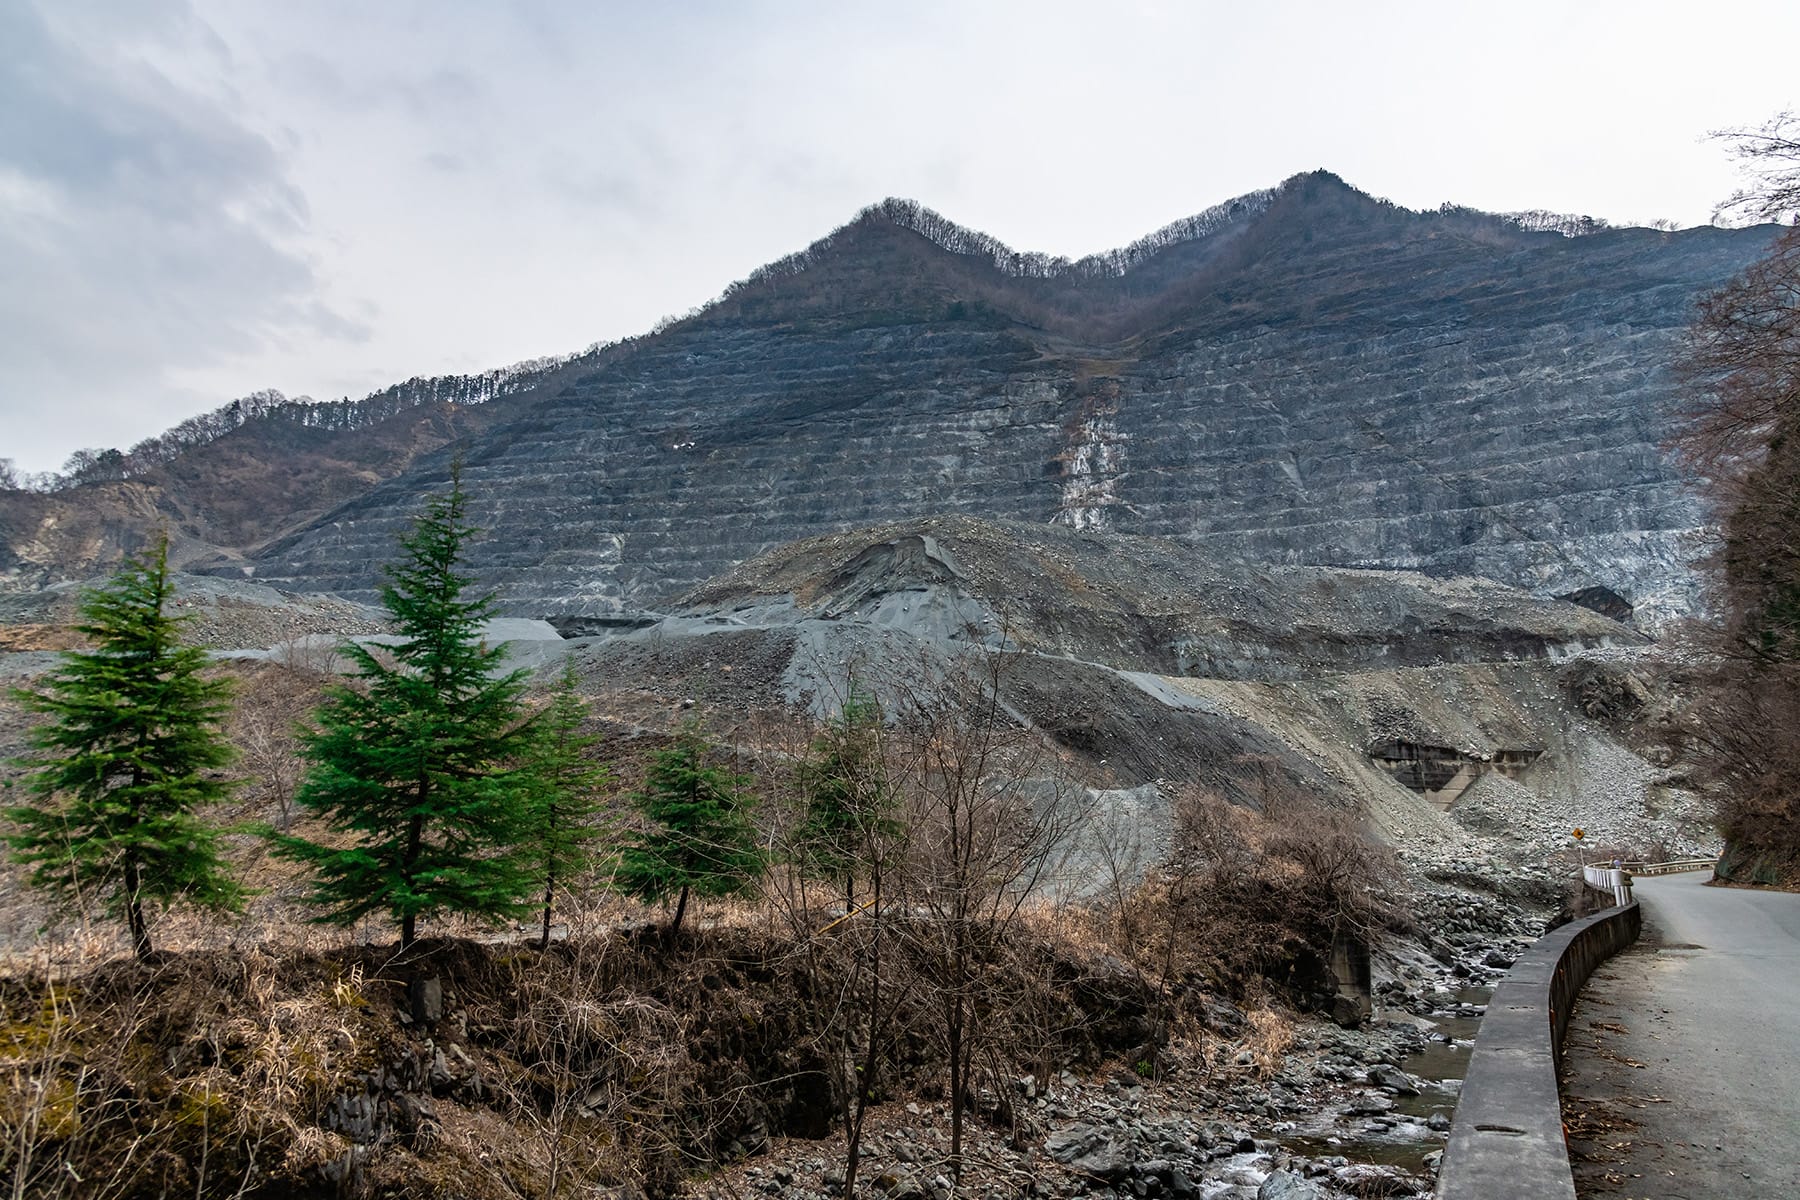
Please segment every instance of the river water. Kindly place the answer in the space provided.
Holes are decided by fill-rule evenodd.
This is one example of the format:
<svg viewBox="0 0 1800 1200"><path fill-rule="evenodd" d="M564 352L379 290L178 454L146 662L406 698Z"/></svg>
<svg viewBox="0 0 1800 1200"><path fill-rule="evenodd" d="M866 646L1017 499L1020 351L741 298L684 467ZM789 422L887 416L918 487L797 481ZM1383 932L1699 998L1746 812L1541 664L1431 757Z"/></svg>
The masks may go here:
<svg viewBox="0 0 1800 1200"><path fill-rule="evenodd" d="M1412 1172L1430 1172L1428 1157L1444 1149L1448 1133L1432 1129L1429 1122L1436 1115L1446 1122L1453 1114L1481 1018L1494 988L1490 986L1464 986L1443 995L1441 1004L1428 1016L1402 1018L1419 1023L1429 1037L1424 1050L1405 1057L1400 1066L1418 1085L1418 1096L1394 1096L1387 1112L1351 1116L1328 1112L1295 1123L1293 1129L1278 1136L1289 1149L1316 1159L1339 1155L1351 1162L1393 1166Z"/></svg>

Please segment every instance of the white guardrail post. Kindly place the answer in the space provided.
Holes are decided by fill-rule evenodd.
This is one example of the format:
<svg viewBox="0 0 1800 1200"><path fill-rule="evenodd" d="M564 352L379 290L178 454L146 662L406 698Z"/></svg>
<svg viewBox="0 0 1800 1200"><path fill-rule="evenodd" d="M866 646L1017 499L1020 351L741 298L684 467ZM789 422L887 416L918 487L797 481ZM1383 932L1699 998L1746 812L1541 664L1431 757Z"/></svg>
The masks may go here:
<svg viewBox="0 0 1800 1200"><path fill-rule="evenodd" d="M1603 892L1609 892L1613 895L1615 904L1622 905L1630 903L1632 896L1630 874L1622 868L1615 868L1597 865L1584 866L1584 879L1588 886Z"/></svg>

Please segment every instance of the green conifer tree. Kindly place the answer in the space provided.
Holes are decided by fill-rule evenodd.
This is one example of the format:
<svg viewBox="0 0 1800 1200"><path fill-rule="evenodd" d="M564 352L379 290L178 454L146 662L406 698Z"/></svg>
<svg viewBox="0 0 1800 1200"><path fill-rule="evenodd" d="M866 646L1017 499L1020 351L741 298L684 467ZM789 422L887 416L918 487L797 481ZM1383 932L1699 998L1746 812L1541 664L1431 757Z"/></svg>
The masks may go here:
<svg viewBox="0 0 1800 1200"><path fill-rule="evenodd" d="M651 829L632 836L623 849L615 884L621 891L650 903L679 895L670 933L679 931L690 892L705 898L741 894L760 880L765 865L750 822L751 799L745 790L749 778L704 763L705 746L697 734L688 729L672 747L656 754L642 791L633 794L632 802L651 824Z"/></svg>
<svg viewBox="0 0 1800 1200"><path fill-rule="evenodd" d="M855 877L890 843L899 826L885 762L882 719L878 706L868 696L855 692L814 740L798 774L805 808L794 844L796 864L809 876L837 881L843 888L846 908L854 907Z"/></svg>
<svg viewBox="0 0 1800 1200"><path fill-rule="evenodd" d="M592 843L603 830L593 821L601 806L600 790L609 778L606 769L591 762L586 755L597 739L580 733L587 707L577 691L574 664L565 659L564 669L547 706L536 720L537 736L529 766L533 803L525 845L544 892L540 948L548 948L555 891L592 868Z"/></svg>
<svg viewBox="0 0 1800 1200"><path fill-rule="evenodd" d="M299 807L321 818L349 843L325 844L294 836L277 837L277 853L312 867L316 877L309 899L324 910L317 920L346 925L384 909L398 923L403 947L415 942L418 918L447 913L493 917L518 916L529 910L533 876L518 847L530 820L531 783L523 764L535 735L522 711L523 671L499 674L503 650L482 645L478 630L493 611L493 597L465 598L471 580L459 572L464 544L471 535L459 471L453 470L449 494L433 498L401 545L404 552L381 593L402 639L384 655L356 644L345 649L357 669L355 682L331 691L302 743L311 767L295 798Z"/></svg>
<svg viewBox="0 0 1800 1200"><path fill-rule="evenodd" d="M172 594L165 536L153 550L127 560L110 583L84 594L80 629L94 648L66 654L41 692L15 691L24 708L48 717L31 732L37 754L19 760L25 788L38 802L4 810L16 831L5 837L15 860L30 867L29 882L71 906L96 897L125 922L138 958L153 952L144 909L147 902L186 903L214 910L236 911L244 895L220 856L217 832L195 810L226 799L235 784L215 773L234 757L219 728L229 708L230 680L204 678L205 651L179 642L182 619L165 611Z"/></svg>

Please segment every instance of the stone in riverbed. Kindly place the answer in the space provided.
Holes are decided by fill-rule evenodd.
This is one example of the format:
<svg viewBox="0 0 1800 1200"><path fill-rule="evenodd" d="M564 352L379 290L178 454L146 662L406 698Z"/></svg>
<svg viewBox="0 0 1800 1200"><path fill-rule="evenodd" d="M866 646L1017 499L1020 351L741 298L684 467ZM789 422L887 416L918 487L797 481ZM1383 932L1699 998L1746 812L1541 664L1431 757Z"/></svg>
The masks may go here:
<svg viewBox="0 0 1800 1200"><path fill-rule="evenodd" d="M1354 1100L1341 1110L1343 1117L1378 1116L1390 1112L1394 1106L1393 1100L1385 1095L1367 1094Z"/></svg>
<svg viewBox="0 0 1800 1200"><path fill-rule="evenodd" d="M1132 1161L1130 1148L1115 1141L1109 1133L1090 1124L1076 1124L1053 1132L1045 1138L1044 1147L1052 1159L1074 1169L1114 1183L1130 1178Z"/></svg>
<svg viewBox="0 0 1800 1200"><path fill-rule="evenodd" d="M1334 1185L1352 1195L1360 1197L1402 1197L1416 1195L1424 1189L1424 1184L1414 1176L1395 1169L1367 1164L1350 1164L1333 1170L1331 1175Z"/></svg>
<svg viewBox="0 0 1800 1200"><path fill-rule="evenodd" d="M1289 1170L1278 1170L1271 1173L1258 1188L1256 1200L1325 1200L1327 1193L1317 1184Z"/></svg>
<svg viewBox="0 0 1800 1200"><path fill-rule="evenodd" d="M1419 1094L1418 1081L1399 1068L1388 1064L1380 1064L1369 1068L1368 1077L1370 1083L1402 1096L1415 1096Z"/></svg>

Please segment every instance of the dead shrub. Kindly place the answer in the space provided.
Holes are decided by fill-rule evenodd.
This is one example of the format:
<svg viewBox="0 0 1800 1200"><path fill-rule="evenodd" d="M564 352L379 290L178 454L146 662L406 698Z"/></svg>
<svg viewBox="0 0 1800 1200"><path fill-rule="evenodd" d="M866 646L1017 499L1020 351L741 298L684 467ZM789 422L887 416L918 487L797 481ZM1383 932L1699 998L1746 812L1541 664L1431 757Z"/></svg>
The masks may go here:
<svg viewBox="0 0 1800 1200"><path fill-rule="evenodd" d="M299 731L320 701L327 683L335 677L300 658L238 667L238 694L226 731L240 754L238 766L243 778L237 801L285 833L295 818L294 797L307 768L300 754Z"/></svg>
<svg viewBox="0 0 1800 1200"><path fill-rule="evenodd" d="M1203 979L1240 998L1256 995L1266 981L1304 1009L1329 1004L1329 959L1334 941L1344 935L1371 946L1403 919L1387 896L1396 870L1391 853L1365 839L1351 815L1328 809L1290 792L1266 795L1261 813L1191 788L1176 797L1174 846L1165 866L1132 894L1115 916L1121 948L1170 991L1177 980Z"/></svg>
<svg viewBox="0 0 1800 1200"><path fill-rule="evenodd" d="M1258 1007L1247 1014L1244 1045L1251 1055L1253 1067L1261 1077L1268 1078L1280 1070L1286 1054L1294 1042L1294 1026L1292 1020L1271 1007Z"/></svg>

